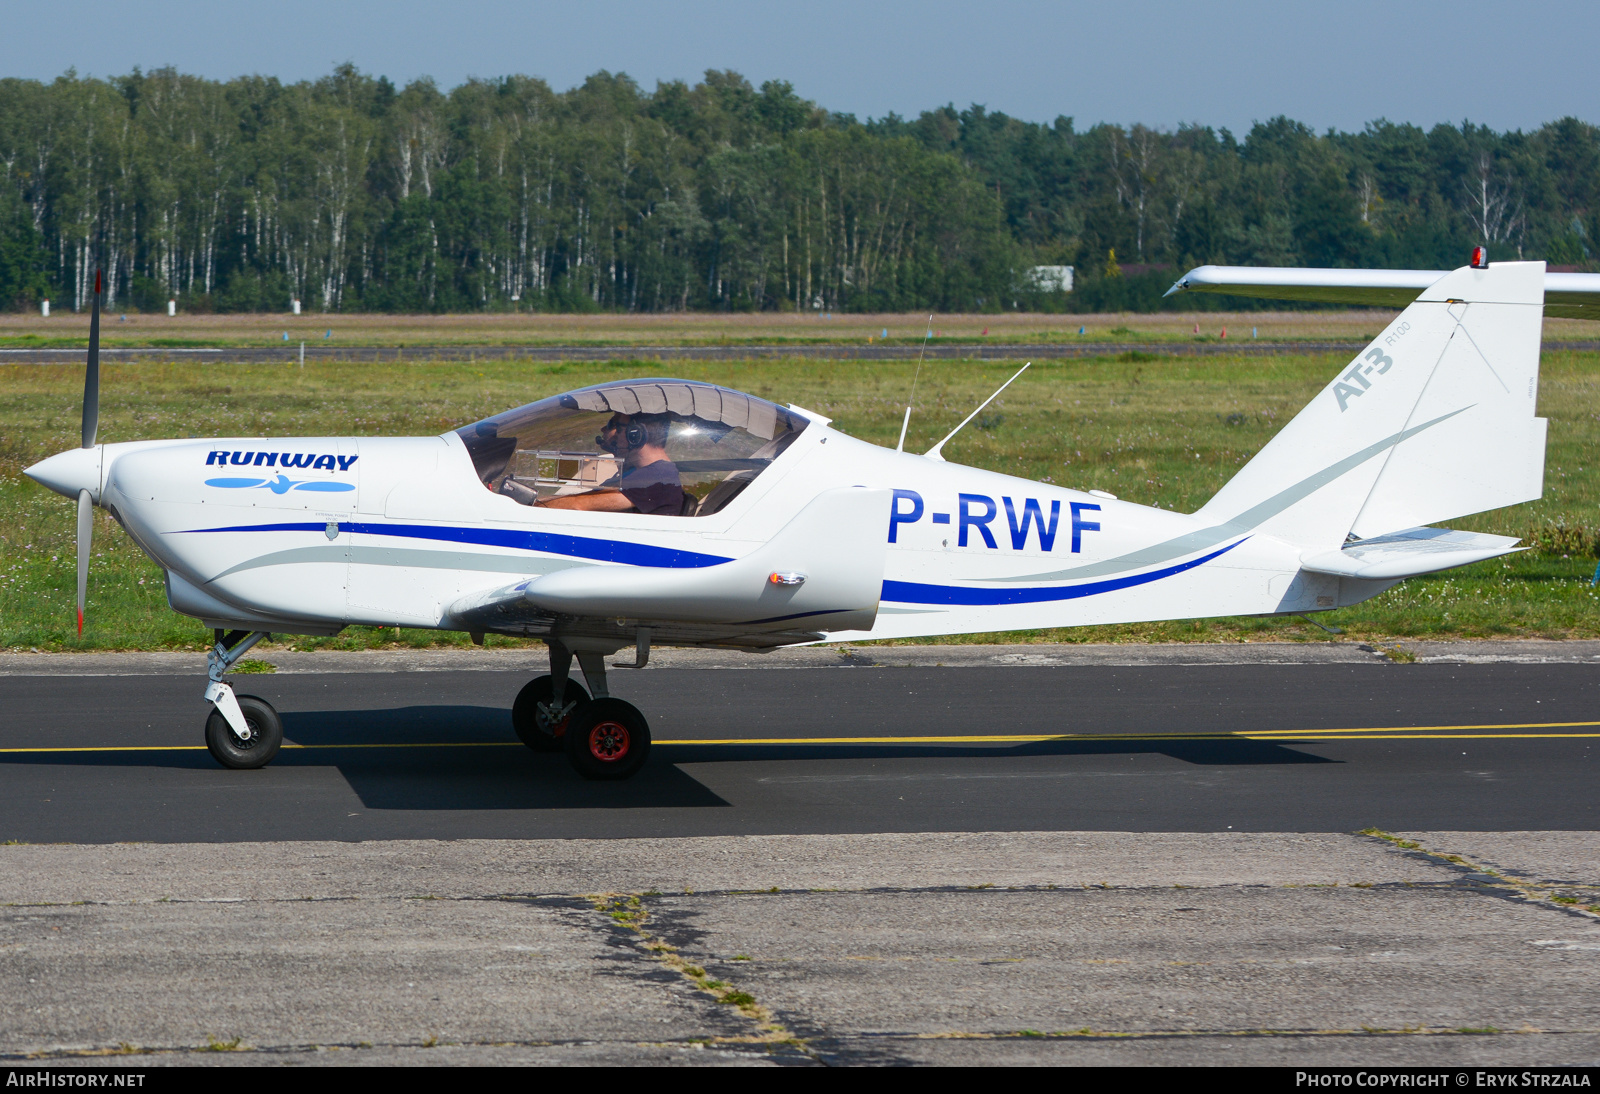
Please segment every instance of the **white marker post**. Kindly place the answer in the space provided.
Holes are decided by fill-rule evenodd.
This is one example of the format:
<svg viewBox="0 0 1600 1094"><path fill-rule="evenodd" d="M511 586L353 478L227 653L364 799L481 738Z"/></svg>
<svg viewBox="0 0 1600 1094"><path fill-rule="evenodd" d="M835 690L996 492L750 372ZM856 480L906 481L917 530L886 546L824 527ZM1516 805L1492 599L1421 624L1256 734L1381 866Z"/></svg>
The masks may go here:
<svg viewBox="0 0 1600 1094"><path fill-rule="evenodd" d="M301 314L301 301L298 299L291 299L291 306L292 314L297 316Z"/></svg>
<svg viewBox="0 0 1600 1094"><path fill-rule="evenodd" d="M41 305L41 313L43 318L49 318L50 314L50 303L49 299L43 299Z"/></svg>
<svg viewBox="0 0 1600 1094"><path fill-rule="evenodd" d="M300 342L299 361L299 366L303 371L305 363L305 342Z"/></svg>
<svg viewBox="0 0 1600 1094"><path fill-rule="evenodd" d="M175 317L176 311L176 306L175 299L169 299L167 307L167 313L169 317Z"/></svg>

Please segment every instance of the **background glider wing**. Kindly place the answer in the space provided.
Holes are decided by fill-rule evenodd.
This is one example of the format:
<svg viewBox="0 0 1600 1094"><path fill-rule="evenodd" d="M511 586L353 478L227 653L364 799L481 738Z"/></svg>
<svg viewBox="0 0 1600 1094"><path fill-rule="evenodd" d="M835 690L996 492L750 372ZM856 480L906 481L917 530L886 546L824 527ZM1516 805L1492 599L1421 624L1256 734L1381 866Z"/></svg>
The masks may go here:
<svg viewBox="0 0 1600 1094"><path fill-rule="evenodd" d="M1382 270L1251 267L1205 265L1188 271L1169 289L1167 295L1187 291L1273 299L1404 308L1450 271L1436 270ZM1600 319L1600 273L1545 273L1544 315L1551 317Z"/></svg>

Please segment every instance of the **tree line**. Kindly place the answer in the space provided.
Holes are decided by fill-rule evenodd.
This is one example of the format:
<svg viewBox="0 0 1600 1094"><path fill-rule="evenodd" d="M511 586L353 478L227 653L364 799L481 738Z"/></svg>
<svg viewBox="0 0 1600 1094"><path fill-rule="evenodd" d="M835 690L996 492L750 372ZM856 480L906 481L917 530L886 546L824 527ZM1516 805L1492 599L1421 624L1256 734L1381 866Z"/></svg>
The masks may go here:
<svg viewBox="0 0 1600 1094"><path fill-rule="evenodd" d="M1196 124L1175 129L1026 122L976 106L861 121L798 97L789 84L711 70L700 83L666 82L647 92L624 75L600 72L566 93L528 76L470 81L446 92L424 79L402 88L343 65L320 80L288 84L261 75L216 82L165 69L108 79L0 80L0 307L86 306L95 268L106 270L108 306L156 309L175 296L187 311L286 311L292 298L319 311L617 310L1100 310L1155 308L1175 272L1201 263L1451 268L1473 247L1592 270L1600 221L1600 129L1572 117L1504 134L1466 122L1427 129L1379 119L1357 133L1317 132L1284 116L1256 124L1244 137ZM1075 265L1075 292L1045 292L1028 277L1033 265Z"/></svg>

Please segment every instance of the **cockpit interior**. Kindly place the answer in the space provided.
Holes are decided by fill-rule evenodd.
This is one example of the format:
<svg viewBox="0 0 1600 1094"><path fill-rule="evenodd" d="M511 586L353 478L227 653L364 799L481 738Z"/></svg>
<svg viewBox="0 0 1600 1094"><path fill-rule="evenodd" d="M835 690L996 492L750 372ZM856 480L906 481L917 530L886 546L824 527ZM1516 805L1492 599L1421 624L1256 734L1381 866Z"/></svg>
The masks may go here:
<svg viewBox="0 0 1600 1094"><path fill-rule="evenodd" d="M561 394L498 414L458 430L484 487L526 505L578 508L572 501L587 495L621 491L627 498L641 497L627 487L641 460L651 460L649 479L656 483L676 481L682 494L671 493L670 510L629 507L625 510L691 517L709 516L722 510L783 453L808 425L805 417L760 398L704 382L670 379L648 379L609 383Z"/></svg>

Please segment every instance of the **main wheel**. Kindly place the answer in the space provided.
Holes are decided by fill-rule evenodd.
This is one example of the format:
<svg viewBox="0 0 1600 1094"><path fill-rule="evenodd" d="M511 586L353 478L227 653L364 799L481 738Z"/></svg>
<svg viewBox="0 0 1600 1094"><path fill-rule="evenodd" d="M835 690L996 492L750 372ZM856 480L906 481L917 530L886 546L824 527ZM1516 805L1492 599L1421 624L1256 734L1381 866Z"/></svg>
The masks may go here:
<svg viewBox="0 0 1600 1094"><path fill-rule="evenodd" d="M276 756L283 742L283 727L277 712L270 704L258 697L241 695L237 700L251 737L241 741L221 712L214 707L207 720L205 734L208 751L222 766L235 769L253 769L265 766Z"/></svg>
<svg viewBox="0 0 1600 1094"><path fill-rule="evenodd" d="M615 698L603 698L590 701L573 712L565 736L566 756L579 774L592 780L619 780L631 777L642 767L648 757L651 741L648 725L642 714L629 703Z"/></svg>
<svg viewBox="0 0 1600 1094"><path fill-rule="evenodd" d="M535 752L561 752L563 747L563 739L573 713L590 699L582 685L569 677L566 683L563 706L567 711L552 721L552 702L554 691L552 676L546 675L535 679L522 688L513 705L511 714L514 731L522 742Z"/></svg>

